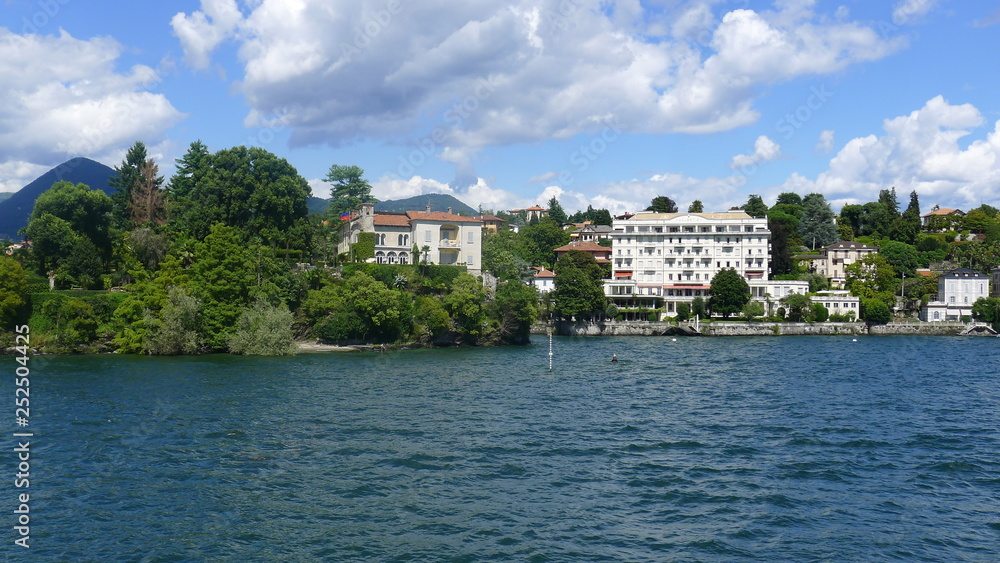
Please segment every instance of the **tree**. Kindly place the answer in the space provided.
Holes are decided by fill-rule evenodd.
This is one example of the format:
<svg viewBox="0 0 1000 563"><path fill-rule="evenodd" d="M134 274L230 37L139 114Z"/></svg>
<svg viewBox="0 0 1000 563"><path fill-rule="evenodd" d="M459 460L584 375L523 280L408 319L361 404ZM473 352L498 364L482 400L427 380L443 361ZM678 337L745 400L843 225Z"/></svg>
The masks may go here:
<svg viewBox="0 0 1000 563"><path fill-rule="evenodd" d="M90 189L86 184L60 181L36 198L31 216L31 222L47 214L65 221L73 233L87 237L97 249L101 259L106 261L110 258L112 243L110 232L111 222L112 201L103 191ZM30 220L28 230L32 229Z"/></svg>
<svg viewBox="0 0 1000 563"><path fill-rule="evenodd" d="M809 320L812 312L812 301L807 295L794 293L779 300L786 309L787 319L792 322L801 322Z"/></svg>
<svg viewBox="0 0 1000 563"><path fill-rule="evenodd" d="M810 244L813 249L831 244L838 240L838 233L834 214L822 194L814 193L808 195L803 199L802 210L802 217L798 229L798 233L803 242Z"/></svg>
<svg viewBox="0 0 1000 563"><path fill-rule="evenodd" d="M595 225L599 225L612 226L613 220L609 210L607 209L600 209L595 211L593 222Z"/></svg>
<svg viewBox="0 0 1000 563"><path fill-rule="evenodd" d="M813 308L812 317L815 322L826 322L829 318L829 310L823 304L819 302L813 303Z"/></svg>
<svg viewBox="0 0 1000 563"><path fill-rule="evenodd" d="M79 236L74 239L67 255L64 259L58 273L68 276L78 285L86 289L102 289L103 281L101 277L103 270L99 256L93 243L86 237Z"/></svg>
<svg viewBox="0 0 1000 563"><path fill-rule="evenodd" d="M206 145L199 140L191 143L185 155L175 161L176 165L175 173L170 180L170 184L167 189L168 195L175 200L183 200L187 198L194 192L195 188L202 180L210 166L210 160L211 154Z"/></svg>
<svg viewBox="0 0 1000 563"><path fill-rule="evenodd" d="M515 279L520 280L530 265L516 254L517 248L519 243L517 234L511 231L506 230L493 233L484 230L482 242L482 264L484 269L499 279Z"/></svg>
<svg viewBox="0 0 1000 563"><path fill-rule="evenodd" d="M583 269L576 267L561 267L554 280L555 289L552 293L552 297L555 303L554 313L558 318L567 319L574 317L581 319L588 319L596 315L603 315L607 301L604 295L603 286L595 280L592 274Z"/></svg>
<svg viewBox="0 0 1000 563"><path fill-rule="evenodd" d="M539 265L550 267L554 264L556 259L554 249L567 244L570 239L570 235L551 219L547 217L534 224L529 225L520 230L518 250L517 254L524 260L533 265Z"/></svg>
<svg viewBox="0 0 1000 563"><path fill-rule="evenodd" d="M198 351L200 339L199 332L199 301L182 288L174 286L169 289L167 301L158 317L149 312L144 322L148 328L143 344L144 352L153 355L170 355L193 354Z"/></svg>
<svg viewBox="0 0 1000 563"><path fill-rule="evenodd" d="M883 300L876 298L865 298L861 300L860 308L861 318L866 321L869 325L884 324L888 323L892 317L891 309Z"/></svg>
<svg viewBox="0 0 1000 563"><path fill-rule="evenodd" d="M771 211L768 215L768 228L771 234L770 238L771 246L771 257L770 266L772 278L783 275L790 274L794 268L791 250L791 245L798 223L798 219L791 215L779 212Z"/></svg>
<svg viewBox="0 0 1000 563"><path fill-rule="evenodd" d="M675 202L670 197L659 195L652 199L650 204L646 209L646 211L650 211L658 213L678 213L678 208Z"/></svg>
<svg viewBox="0 0 1000 563"><path fill-rule="evenodd" d="M259 295L271 298L279 291L266 274L270 270L269 257L264 248L256 245L248 246L243 240L237 228L219 223L212 226L210 233L204 240L196 245L194 262L191 269L193 294L202 304L203 318L201 325L204 331L205 343L210 350L226 350L228 339L235 329L237 319L243 310Z"/></svg>
<svg viewBox="0 0 1000 563"><path fill-rule="evenodd" d="M918 266L919 258L917 250L914 246L906 243L894 241L887 241L881 247L878 253L884 257L898 275L902 275L906 277L914 277Z"/></svg>
<svg viewBox="0 0 1000 563"><path fill-rule="evenodd" d="M91 342L96 338L98 324L96 315L92 306L80 299L70 298L59 294L56 298L45 301L41 308L41 316L52 324L48 333L51 337L51 344L47 343L55 352L66 352L75 350L79 345Z"/></svg>
<svg viewBox="0 0 1000 563"><path fill-rule="evenodd" d="M340 214L358 209L362 203L373 203L377 201L371 195L372 186L363 176L365 171L358 166L352 165L346 166L333 164L330 168L325 180L333 185L331 201L329 209L330 217L337 219Z"/></svg>
<svg viewBox="0 0 1000 563"><path fill-rule="evenodd" d="M444 305L454 322L459 333L474 342L482 335L486 318L485 301L485 289L479 281L468 273L462 273L457 276L452 284L452 291L444 298Z"/></svg>
<svg viewBox="0 0 1000 563"><path fill-rule="evenodd" d="M128 207L129 209L132 223L139 226L149 223L156 225L162 225L165 221L165 211L162 186L163 178L158 175L158 167L152 159L147 159L140 171L141 175L132 190Z"/></svg>
<svg viewBox="0 0 1000 563"><path fill-rule="evenodd" d="M803 201L802 197L798 194L794 192L784 192L779 194L776 200L776 205L786 204L788 205L801 206L803 205Z"/></svg>
<svg viewBox="0 0 1000 563"><path fill-rule="evenodd" d="M111 196L113 204L113 220L115 227L123 229L127 227L132 216L131 208L132 192L139 183L143 181L143 174L142 170L148 160L147 150L143 142L137 141L128 150L125 158L119 166L115 168L116 175L111 177L108 181L109 186L116 189ZM162 184L163 178L157 178L153 175L158 186Z"/></svg>
<svg viewBox="0 0 1000 563"><path fill-rule="evenodd" d="M692 299L690 313L699 317L703 318L707 316L707 310L705 300L699 296Z"/></svg>
<svg viewBox="0 0 1000 563"><path fill-rule="evenodd" d="M679 321L685 321L689 319L691 314L691 305L685 302L677 303L676 310L676 316Z"/></svg>
<svg viewBox="0 0 1000 563"><path fill-rule="evenodd" d="M263 299L258 299L252 307L244 310L238 318L235 332L229 339L229 352L235 354L273 356L295 354L297 350L292 331L292 314L285 306L276 306Z"/></svg>
<svg viewBox="0 0 1000 563"><path fill-rule="evenodd" d="M891 238L897 241L913 245L921 230L921 220L918 195L915 190L910 193L910 202L898 221L894 221L890 234Z"/></svg>
<svg viewBox="0 0 1000 563"><path fill-rule="evenodd" d="M422 339L438 337L448 332L451 328L451 319L438 297L418 296L414 302L414 334Z"/></svg>
<svg viewBox="0 0 1000 563"><path fill-rule="evenodd" d="M759 195L755 194L751 194L748 198L748 202L741 207L748 215L757 218L762 218L767 216L768 208Z"/></svg>
<svg viewBox="0 0 1000 563"><path fill-rule="evenodd" d="M877 298L883 300L887 305L895 302L894 291L897 278L896 272L886 259L878 253L870 253L860 260L845 267L846 288L853 294L863 298Z"/></svg>
<svg viewBox="0 0 1000 563"><path fill-rule="evenodd" d="M28 293L28 284L27 277L20 263L9 257L0 255L0 329L6 330L15 319L16 313L27 303Z"/></svg>
<svg viewBox="0 0 1000 563"><path fill-rule="evenodd" d="M704 211L703 203L699 200L695 199L689 206L688 211L690 213L703 213Z"/></svg>
<svg viewBox="0 0 1000 563"><path fill-rule="evenodd" d="M529 342L531 325L538 319L539 314L538 305L538 294L534 287L528 286L516 280L507 280L498 286L492 306L492 317L498 320L498 335L501 342L508 342L518 344L525 344Z"/></svg>
<svg viewBox="0 0 1000 563"><path fill-rule="evenodd" d="M709 292L709 307L713 313L720 313L725 319L731 314L741 313L743 307L751 298L750 288L746 280L735 269L730 268L721 270L712 278Z"/></svg>
<svg viewBox="0 0 1000 563"><path fill-rule="evenodd" d="M214 224L219 223L238 228L250 237L258 237L271 244L285 243L285 235L299 220L308 216L307 201L311 193L309 185L286 160L260 148L241 146L206 155L196 152L190 156L198 168L194 171L178 170L183 177L173 181L176 195L173 206L175 228L188 233L200 241L206 237ZM192 151L198 151L201 147L192 146Z"/></svg>
<svg viewBox="0 0 1000 563"><path fill-rule="evenodd" d="M551 219L561 225L562 225L568 222L567 215L559 203L557 198L553 196L548 203L549 210L548 215Z"/></svg>
<svg viewBox="0 0 1000 563"><path fill-rule="evenodd" d="M573 250L565 253L558 259L553 270L556 275L569 269L579 269L585 273L597 284L603 284L604 270L601 265L597 263L595 258L589 253L577 250Z"/></svg>
<svg viewBox="0 0 1000 563"><path fill-rule="evenodd" d="M886 189L880 190L878 202L885 206L890 216L890 219L894 219L900 215L899 206L896 194L895 188L893 187L887 191Z"/></svg>
<svg viewBox="0 0 1000 563"><path fill-rule="evenodd" d="M25 235L32 243L32 255L37 265L37 273L44 275L56 269L69 254L78 237L74 232L69 222L49 213L45 213L30 220Z"/></svg>
<svg viewBox="0 0 1000 563"><path fill-rule="evenodd" d="M764 307L760 302L751 300L744 305L742 312L743 317L749 321L755 318L763 316L765 312Z"/></svg>
<svg viewBox="0 0 1000 563"><path fill-rule="evenodd" d="M1000 298L992 297L988 298L978 298L972 307L972 315L975 320L981 322L990 322L994 329L1000 328Z"/></svg>

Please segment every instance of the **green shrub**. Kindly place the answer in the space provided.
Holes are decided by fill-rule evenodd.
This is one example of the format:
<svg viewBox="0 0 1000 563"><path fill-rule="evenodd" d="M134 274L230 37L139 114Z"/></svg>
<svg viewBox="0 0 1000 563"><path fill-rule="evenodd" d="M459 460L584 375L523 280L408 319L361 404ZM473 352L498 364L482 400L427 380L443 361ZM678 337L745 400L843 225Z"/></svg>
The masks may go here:
<svg viewBox="0 0 1000 563"><path fill-rule="evenodd" d="M167 302L158 318L148 311L143 324L148 327L143 344L144 351L153 355L195 354L200 348L199 325L199 301L180 288L174 286L169 290Z"/></svg>
<svg viewBox="0 0 1000 563"><path fill-rule="evenodd" d="M297 350L292 331L292 315L288 308L270 305L266 300L258 300L252 308L244 310L237 321L236 331L229 339L229 352L234 354L274 356L294 354Z"/></svg>

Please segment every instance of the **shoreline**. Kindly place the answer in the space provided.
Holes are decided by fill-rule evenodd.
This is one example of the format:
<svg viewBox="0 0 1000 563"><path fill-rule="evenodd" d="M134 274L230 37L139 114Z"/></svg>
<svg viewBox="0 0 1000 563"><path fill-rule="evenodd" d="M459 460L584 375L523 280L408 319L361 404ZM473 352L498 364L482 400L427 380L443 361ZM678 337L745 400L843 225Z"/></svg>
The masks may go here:
<svg viewBox="0 0 1000 563"><path fill-rule="evenodd" d="M904 322L870 326L862 322L845 323L739 322L714 321L698 323L655 322L647 321L608 321L604 322L558 321L551 326L554 335L565 336L702 336L715 337L738 336L839 336L898 335L951 336L997 336L996 332L986 323L943 322L939 323L921 322ZM531 334L537 336L547 335L551 325L536 323L532 328Z"/></svg>

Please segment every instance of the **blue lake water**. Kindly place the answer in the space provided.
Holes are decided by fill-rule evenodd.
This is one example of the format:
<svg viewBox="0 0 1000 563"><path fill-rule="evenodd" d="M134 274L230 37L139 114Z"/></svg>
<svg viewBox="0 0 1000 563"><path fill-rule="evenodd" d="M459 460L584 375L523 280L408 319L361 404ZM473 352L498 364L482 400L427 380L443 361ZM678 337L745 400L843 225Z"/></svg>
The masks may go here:
<svg viewBox="0 0 1000 563"><path fill-rule="evenodd" d="M521 348L306 354L290 358L85 356L32 358L31 550L14 547L13 437L0 460L6 484L0 490L7 534L0 556L12 561L409 561L922 560L995 560L1000 558L1000 338L916 337L645 338L556 338L553 370L549 372L546 338L536 336L534 345ZM12 375L15 363L0 357ZM12 380L3 389L13 398Z"/></svg>

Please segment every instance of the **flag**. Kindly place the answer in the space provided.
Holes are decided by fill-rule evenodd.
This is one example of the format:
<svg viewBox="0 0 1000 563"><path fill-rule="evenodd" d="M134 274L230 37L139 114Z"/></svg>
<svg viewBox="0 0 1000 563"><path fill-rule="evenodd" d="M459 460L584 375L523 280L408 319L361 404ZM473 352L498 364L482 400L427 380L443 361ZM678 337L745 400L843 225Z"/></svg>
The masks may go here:
<svg viewBox="0 0 1000 563"><path fill-rule="evenodd" d="M343 221L349 221L351 217L351 216L350 212L345 212L340 214L340 220Z"/></svg>

